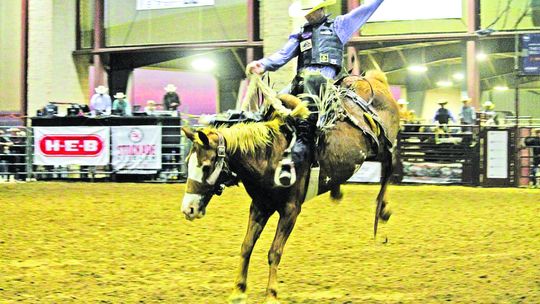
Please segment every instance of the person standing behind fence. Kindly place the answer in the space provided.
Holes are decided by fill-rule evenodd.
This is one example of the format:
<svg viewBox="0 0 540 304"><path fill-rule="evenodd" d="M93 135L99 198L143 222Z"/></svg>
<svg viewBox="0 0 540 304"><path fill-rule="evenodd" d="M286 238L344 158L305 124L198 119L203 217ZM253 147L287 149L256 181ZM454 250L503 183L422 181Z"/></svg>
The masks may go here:
<svg viewBox="0 0 540 304"><path fill-rule="evenodd" d="M471 125L475 124L476 120L476 115L474 107L470 106L471 100L470 98L464 98L466 99L462 99L463 106L462 106L460 114L459 113L460 119L460 123L463 125ZM472 127L470 126L463 126L462 129L463 132L470 132L472 131Z"/></svg>
<svg viewBox="0 0 540 304"><path fill-rule="evenodd" d="M172 111L176 111L179 106L181 105L181 101L179 96L176 92L177 88L174 84L169 84L163 89L167 92L166 93L163 98L163 104L165 108L165 110Z"/></svg>
<svg viewBox="0 0 540 304"><path fill-rule="evenodd" d="M494 109L495 108L495 104L491 101L488 100L483 103L483 110L482 114L485 125L499 125L498 116Z"/></svg>
<svg viewBox="0 0 540 304"><path fill-rule="evenodd" d="M452 113L449 109L445 108L445 106L448 102L444 100L437 103L440 105L440 108L436 110L433 120L434 123L438 123L443 129L444 132L448 131L447 130L447 126L450 120L455 123L456 121Z"/></svg>
<svg viewBox="0 0 540 304"><path fill-rule="evenodd" d="M112 108L113 114L121 116L131 116L131 107L129 102L126 98L126 95L122 92L118 92L113 96L115 99L113 103Z"/></svg>
<svg viewBox="0 0 540 304"><path fill-rule="evenodd" d="M525 146L531 148L532 154L533 165L530 172L530 184L534 187L538 187L538 184L540 177L540 128L536 128L532 130L532 136L525 138L524 143Z"/></svg>
<svg viewBox="0 0 540 304"><path fill-rule="evenodd" d="M108 93L108 88L102 85L95 88L95 93L92 97L90 103L90 108L91 112L95 115L110 115L111 113L112 103L111 98Z"/></svg>

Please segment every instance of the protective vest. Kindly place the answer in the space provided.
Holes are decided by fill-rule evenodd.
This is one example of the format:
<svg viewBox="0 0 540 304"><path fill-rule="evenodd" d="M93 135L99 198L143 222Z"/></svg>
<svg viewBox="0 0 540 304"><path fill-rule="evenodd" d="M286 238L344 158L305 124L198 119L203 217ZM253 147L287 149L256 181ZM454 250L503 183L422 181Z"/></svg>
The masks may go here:
<svg viewBox="0 0 540 304"><path fill-rule="evenodd" d="M441 124L448 124L449 118L450 118L449 111L445 108L439 108L437 111L437 113L435 119Z"/></svg>
<svg viewBox="0 0 540 304"><path fill-rule="evenodd" d="M298 59L298 71L302 70L305 66L314 65L331 66L335 68L337 72L341 71L344 51L344 46L334 29L333 26L334 21L326 18L319 24L312 25L308 24L304 25L299 36L300 47Z"/></svg>

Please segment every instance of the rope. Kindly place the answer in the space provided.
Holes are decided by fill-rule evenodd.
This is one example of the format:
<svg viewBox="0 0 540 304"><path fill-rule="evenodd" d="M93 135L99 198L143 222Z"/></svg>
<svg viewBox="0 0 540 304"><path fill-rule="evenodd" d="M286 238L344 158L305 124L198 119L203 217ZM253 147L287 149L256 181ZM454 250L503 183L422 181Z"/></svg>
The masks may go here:
<svg viewBox="0 0 540 304"><path fill-rule="evenodd" d="M291 114L292 110L286 108L278 97L276 92L267 84L263 81L260 75L252 74L248 76L249 84L246 93L242 102L241 110L246 111L254 111L252 112L263 111L271 106L280 116L287 116ZM259 93L261 94L263 102L261 106L259 106Z"/></svg>

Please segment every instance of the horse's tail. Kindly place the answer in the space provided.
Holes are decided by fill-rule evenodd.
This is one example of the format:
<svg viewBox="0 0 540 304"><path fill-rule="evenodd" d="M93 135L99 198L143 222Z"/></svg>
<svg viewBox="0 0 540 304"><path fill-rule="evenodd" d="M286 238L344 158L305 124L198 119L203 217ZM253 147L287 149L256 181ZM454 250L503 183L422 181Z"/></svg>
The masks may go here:
<svg viewBox="0 0 540 304"><path fill-rule="evenodd" d="M369 78L374 79L388 86L388 80L384 72L380 70L369 70L366 74L366 78Z"/></svg>

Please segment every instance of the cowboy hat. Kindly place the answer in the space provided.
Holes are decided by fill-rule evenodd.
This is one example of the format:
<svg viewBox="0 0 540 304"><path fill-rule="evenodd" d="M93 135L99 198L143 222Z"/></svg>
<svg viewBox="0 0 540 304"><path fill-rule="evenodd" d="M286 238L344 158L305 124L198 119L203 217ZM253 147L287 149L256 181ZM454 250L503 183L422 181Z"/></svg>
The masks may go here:
<svg viewBox="0 0 540 304"><path fill-rule="evenodd" d="M164 87L164 90L168 92L174 92L178 89L177 88L176 86L172 84L168 84L168 85Z"/></svg>
<svg viewBox="0 0 540 304"><path fill-rule="evenodd" d="M335 4L337 0L300 0L294 2L289 8L289 15L292 17L304 17L310 14L319 9Z"/></svg>
<svg viewBox="0 0 540 304"><path fill-rule="evenodd" d="M123 99L127 96L122 92L117 92L113 97L117 99Z"/></svg>
<svg viewBox="0 0 540 304"><path fill-rule="evenodd" d="M410 103L404 99L400 98L401 99L398 99L397 103L400 104L404 105L408 105Z"/></svg>
<svg viewBox="0 0 540 304"><path fill-rule="evenodd" d="M492 102L488 100L489 101L485 101L482 106L487 109L493 109L495 106L496 105Z"/></svg>
<svg viewBox="0 0 540 304"><path fill-rule="evenodd" d="M99 94L104 94L108 92L108 88L104 87L106 86L101 85L95 88L95 92Z"/></svg>
<svg viewBox="0 0 540 304"><path fill-rule="evenodd" d="M437 103L437 104L441 105L445 105L449 102L445 100L443 100L438 102Z"/></svg>

